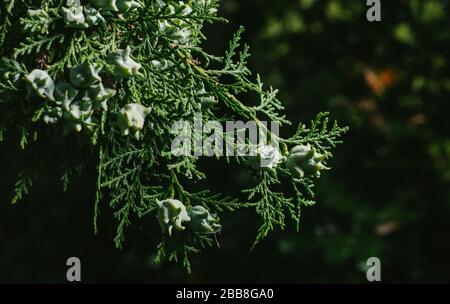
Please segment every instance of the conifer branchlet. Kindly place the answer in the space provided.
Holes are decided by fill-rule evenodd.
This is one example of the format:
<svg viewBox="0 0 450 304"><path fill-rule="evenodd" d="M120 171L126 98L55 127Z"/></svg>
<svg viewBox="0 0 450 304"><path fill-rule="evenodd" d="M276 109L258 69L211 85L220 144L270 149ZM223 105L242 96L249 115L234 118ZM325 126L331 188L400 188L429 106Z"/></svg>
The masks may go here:
<svg viewBox="0 0 450 304"><path fill-rule="evenodd" d="M255 244L276 227L285 228L288 215L298 224L301 207L311 205L316 176L308 173L326 160L321 155L331 156L331 152L347 129L334 124L329 127L327 114L319 114L309 127L302 124L291 138L277 138L280 148L259 148L256 160L269 160L271 170L260 170L254 162L247 166L241 156L231 159L242 164L243 170L254 170L258 182L240 197L232 198L205 190L198 192L192 186L192 181L200 181L206 177L198 165L197 157L171 155L172 122L182 119L193 123L196 113L201 113L202 119L224 123L229 120L276 121L283 125L289 124L275 90L266 89L259 77L252 77L247 65L248 47L240 45L241 28L236 34L222 57L209 54L201 48L203 25L223 20L217 14L218 0L193 1L143 0L68 0L11 0L0 3L0 141L6 136L15 137L24 154L39 158L43 144L49 153L67 160L60 168L61 180L68 181L87 166L97 167L95 212L94 216L95 230L100 208L111 207L117 220L116 247L122 247L127 227L134 221L151 221L152 225L160 225L163 231L156 253L156 261L181 259L186 269L190 270L189 255L213 243L212 235L227 227L227 222L218 222L223 211L235 211L240 207L254 208L263 220ZM22 198L42 172L43 167L31 165L24 168L15 185L14 203ZM311 147L314 164L300 157L299 145ZM242 92L259 96L260 104L253 106L240 98ZM59 149L55 148L47 142L58 142ZM222 138L230 137L224 132Z"/></svg>

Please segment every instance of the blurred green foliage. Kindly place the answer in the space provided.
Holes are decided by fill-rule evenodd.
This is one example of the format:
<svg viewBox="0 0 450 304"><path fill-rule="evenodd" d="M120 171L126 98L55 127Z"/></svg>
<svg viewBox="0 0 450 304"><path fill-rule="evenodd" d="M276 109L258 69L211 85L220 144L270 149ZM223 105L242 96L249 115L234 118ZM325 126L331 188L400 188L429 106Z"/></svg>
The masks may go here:
<svg viewBox="0 0 450 304"><path fill-rule="evenodd" d="M331 165L333 170L323 175L317 190L319 204L305 211L299 234L293 226L283 233L275 233L249 254L249 247L260 223L244 211L234 217L235 224L223 231L218 240L221 246L193 260L193 274L188 276L175 266L167 265L157 269L150 263L149 251L156 238L140 233L142 227L134 227L125 251L116 252L107 232L96 238L92 237L91 223L84 221L93 212L89 192L76 191L92 184L93 176L84 176L68 195L56 191L51 178L44 180L31 196L19 206L7 206L4 183L22 160L14 160L15 152L6 146L0 151L3 172L0 178L0 281L65 281L65 258L78 255L84 263L84 281L210 282L365 282L365 261L372 256L380 257L382 265L382 281L387 282L450 281L450 245L447 234L450 230L450 122L448 115L450 108L450 2L446 0L396 0L382 1L382 22L367 23L365 1L311 0L270 1L254 0L223 0L221 13L231 20L231 24L210 26L206 48L219 54L234 30L242 23L247 29L245 36L251 47L253 69L279 89L293 124L306 121L320 111L330 111L333 117L352 129L336 152ZM252 177L244 174L239 168L208 167L215 177L209 181L211 187L226 184L230 193L252 182Z"/></svg>

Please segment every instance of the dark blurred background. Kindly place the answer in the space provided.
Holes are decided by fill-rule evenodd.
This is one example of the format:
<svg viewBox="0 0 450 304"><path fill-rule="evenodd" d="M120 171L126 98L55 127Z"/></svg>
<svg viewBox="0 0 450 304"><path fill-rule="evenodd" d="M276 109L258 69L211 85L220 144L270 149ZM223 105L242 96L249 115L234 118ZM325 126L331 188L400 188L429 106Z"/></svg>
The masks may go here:
<svg viewBox="0 0 450 304"><path fill-rule="evenodd" d="M42 178L25 200L13 206L9 203L12 176L26 159L16 159L17 151L7 144L0 146L0 282L65 282L67 257L76 256L82 260L82 281L90 282L366 282L364 267L367 258L377 256L382 262L382 282L450 282L450 244L448 234L450 230L450 120L448 116L450 108L450 2L443 0L382 0L382 22L369 23L366 19L366 1L310 0L283 1L223 0L220 13L232 21L228 24L208 25L206 31L208 38L204 46L209 51L221 55L234 31L242 24L247 28L244 37L252 49L251 66L265 81L280 89L280 96L286 106L288 116L294 123L307 122L321 111L330 111L332 118L351 128L343 144L338 147L330 164L334 169L322 175L317 187L318 205L304 210L300 232L296 233L294 225L272 234L251 253L249 249L260 223L258 218L248 210L222 216L225 228L219 238L221 248L212 248L192 258L193 274L187 275L180 265L166 264L157 267L151 261L158 232L148 234L145 222L130 227L123 251L113 249L114 221L104 205L102 211L99 236L93 236L92 220L95 171L87 172L64 193L52 178ZM207 160L202 165L211 175L207 187L231 194L251 183L251 177L238 166L228 167ZM282 129L286 136L292 134L293 128ZM48 171L55 165L49 162Z"/></svg>

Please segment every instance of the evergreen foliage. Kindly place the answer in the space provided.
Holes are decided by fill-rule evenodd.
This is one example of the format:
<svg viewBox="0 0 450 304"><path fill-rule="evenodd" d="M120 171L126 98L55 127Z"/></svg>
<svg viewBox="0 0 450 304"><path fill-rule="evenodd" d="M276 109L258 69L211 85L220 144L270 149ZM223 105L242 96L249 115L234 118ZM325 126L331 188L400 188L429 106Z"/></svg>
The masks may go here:
<svg viewBox="0 0 450 304"><path fill-rule="evenodd" d="M219 224L216 214L241 208L253 208L263 221L254 246L276 227L285 228L289 216L299 225L301 207L314 205L313 186L319 174L293 176L282 160L269 170L258 170L248 165L243 157L218 158L229 162L234 161L255 172L257 182L254 187L244 190L242 197L232 198L206 190L195 191L193 184L207 178L198 165L198 156L174 156L170 151L173 138L171 127L174 121L184 120L194 123L196 113L201 112L204 121L253 120L261 126L261 120L277 121L282 125L290 124L275 90L264 86L259 76L253 77L247 65L249 49L241 44L242 28L235 34L223 56L212 55L202 50L201 43L206 38L202 32L204 24L225 21L216 15L219 2L212 0L195 1L127 0L83 1L45 0L9 0L0 2L0 136L0 140L6 137L15 138L27 160L15 184L13 203L21 201L45 168L44 158L49 156L61 159L60 174L64 188L95 159L98 173L94 212L94 229L98 231L97 220L102 208L112 208L117 221L115 244L120 249L125 239L126 229L133 221L152 221L157 226L156 215L165 200L181 202L183 211L178 203L169 208L174 216L185 215L173 226L184 227L163 235L157 248L156 261L168 260L181 261L186 269L190 270L189 255L213 244L213 237L226 223ZM289 156L289 149L309 144L325 162L347 128L339 127L335 122L330 125L327 113L321 113L309 125L301 124L291 138L278 138L279 152L285 158ZM234 136L225 132L220 137L227 139ZM170 220L162 215L160 224ZM260 100L256 105L250 104L253 99Z"/></svg>

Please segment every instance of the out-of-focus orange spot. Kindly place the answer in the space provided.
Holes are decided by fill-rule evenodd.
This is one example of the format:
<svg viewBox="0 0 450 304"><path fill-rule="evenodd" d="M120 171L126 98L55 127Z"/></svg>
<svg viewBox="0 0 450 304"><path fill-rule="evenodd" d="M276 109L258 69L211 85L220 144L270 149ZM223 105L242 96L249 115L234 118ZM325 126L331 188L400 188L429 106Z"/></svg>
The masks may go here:
<svg viewBox="0 0 450 304"><path fill-rule="evenodd" d="M409 119L409 123L414 126L422 125L423 124L427 122L427 116L424 114L423 114L420 113L413 116Z"/></svg>
<svg viewBox="0 0 450 304"><path fill-rule="evenodd" d="M400 223L397 221L390 221L383 223L375 227L375 233L380 236L386 236L391 234L400 228Z"/></svg>
<svg viewBox="0 0 450 304"><path fill-rule="evenodd" d="M375 72L372 68L366 68L364 71L364 75L366 82L375 94L380 95L388 88L395 84L397 79L397 75L396 71L392 68L388 68L384 69L379 72Z"/></svg>
<svg viewBox="0 0 450 304"><path fill-rule="evenodd" d="M357 106L361 111L366 112L373 112L377 110L378 106L375 100L373 99L363 99L358 102Z"/></svg>

